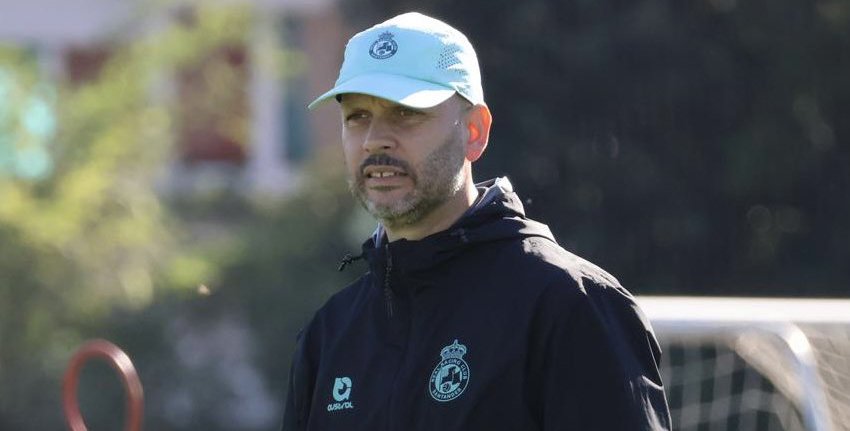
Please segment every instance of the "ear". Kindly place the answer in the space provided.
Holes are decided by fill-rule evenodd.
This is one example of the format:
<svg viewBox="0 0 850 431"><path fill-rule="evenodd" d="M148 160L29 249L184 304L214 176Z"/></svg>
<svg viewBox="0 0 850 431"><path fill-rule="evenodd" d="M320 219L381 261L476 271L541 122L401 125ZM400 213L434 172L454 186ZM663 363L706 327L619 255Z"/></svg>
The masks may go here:
<svg viewBox="0 0 850 431"><path fill-rule="evenodd" d="M492 119L491 113L487 107L483 105L476 105L471 108L467 114L466 125L468 133L466 145L466 159L473 163L480 158L487 146Z"/></svg>

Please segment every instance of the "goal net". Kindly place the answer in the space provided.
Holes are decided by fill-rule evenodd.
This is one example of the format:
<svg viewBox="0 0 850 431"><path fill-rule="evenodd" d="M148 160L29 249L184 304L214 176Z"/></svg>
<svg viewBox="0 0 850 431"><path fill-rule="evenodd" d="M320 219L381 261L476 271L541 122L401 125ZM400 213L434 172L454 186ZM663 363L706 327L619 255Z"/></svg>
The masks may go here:
<svg viewBox="0 0 850 431"><path fill-rule="evenodd" d="M661 368L675 431L850 431L850 300L814 299L671 297L643 297L636 299L652 323L662 348Z"/></svg>

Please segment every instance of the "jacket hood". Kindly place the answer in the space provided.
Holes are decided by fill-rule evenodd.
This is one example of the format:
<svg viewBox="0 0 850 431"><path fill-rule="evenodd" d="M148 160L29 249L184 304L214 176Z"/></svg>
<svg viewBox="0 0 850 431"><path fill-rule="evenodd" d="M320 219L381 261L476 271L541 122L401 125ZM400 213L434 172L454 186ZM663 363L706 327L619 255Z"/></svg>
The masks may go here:
<svg viewBox="0 0 850 431"><path fill-rule="evenodd" d="M379 279L385 271L389 261L392 266L393 272L412 275L437 266L470 248L497 241L521 239L531 237L541 237L556 242L547 225L526 218L524 209L509 180L504 176L476 184L479 191L479 200L449 228L418 240L399 239L388 244L383 230L380 226L375 232L362 246L363 255L368 260L371 271Z"/></svg>

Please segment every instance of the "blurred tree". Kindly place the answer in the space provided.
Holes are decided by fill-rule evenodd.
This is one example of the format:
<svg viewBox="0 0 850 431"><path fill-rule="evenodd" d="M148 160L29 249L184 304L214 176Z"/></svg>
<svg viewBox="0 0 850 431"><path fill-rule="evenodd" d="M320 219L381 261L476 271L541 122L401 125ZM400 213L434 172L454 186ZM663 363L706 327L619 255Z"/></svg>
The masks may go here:
<svg viewBox="0 0 850 431"><path fill-rule="evenodd" d="M479 178L509 174L525 199L530 215L549 223L565 246L615 272L636 293L742 294L751 295L847 295L850 291L850 145L850 125L841 119L850 111L850 2L818 1L777 4L761 0L705 0L694 2L659 0L600 2L581 0L566 2L545 0L473 2L441 0L353 0L345 5L356 23L366 24L412 9L445 19L465 32L477 47L489 106L495 115L491 145L476 170Z"/></svg>
<svg viewBox="0 0 850 431"><path fill-rule="evenodd" d="M35 430L56 428L59 423L57 382L70 353L84 337L103 332L102 322L111 310L143 310L161 290L196 288L198 281L212 279L215 271L209 259L185 247L180 220L170 215L154 187L174 149L173 102L163 90L166 78L185 65L192 64L214 49L245 37L251 12L244 8L196 8L192 22L172 21L151 33L128 40L129 34L118 35L110 43L110 57L84 82L50 82L38 68L33 55L13 47L0 47L0 429ZM220 73L223 69L214 64L209 68Z"/></svg>

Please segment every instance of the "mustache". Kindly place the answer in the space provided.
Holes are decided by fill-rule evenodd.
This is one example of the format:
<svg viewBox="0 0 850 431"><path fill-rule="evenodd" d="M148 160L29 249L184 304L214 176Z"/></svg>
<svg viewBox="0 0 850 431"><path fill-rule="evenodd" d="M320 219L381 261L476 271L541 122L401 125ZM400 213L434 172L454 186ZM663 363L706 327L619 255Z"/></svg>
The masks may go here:
<svg viewBox="0 0 850 431"><path fill-rule="evenodd" d="M408 175L412 173L407 162L390 156L385 154L374 154L369 156L361 163L360 172L362 174L366 167L374 165L383 166L391 166L398 167L404 170Z"/></svg>

